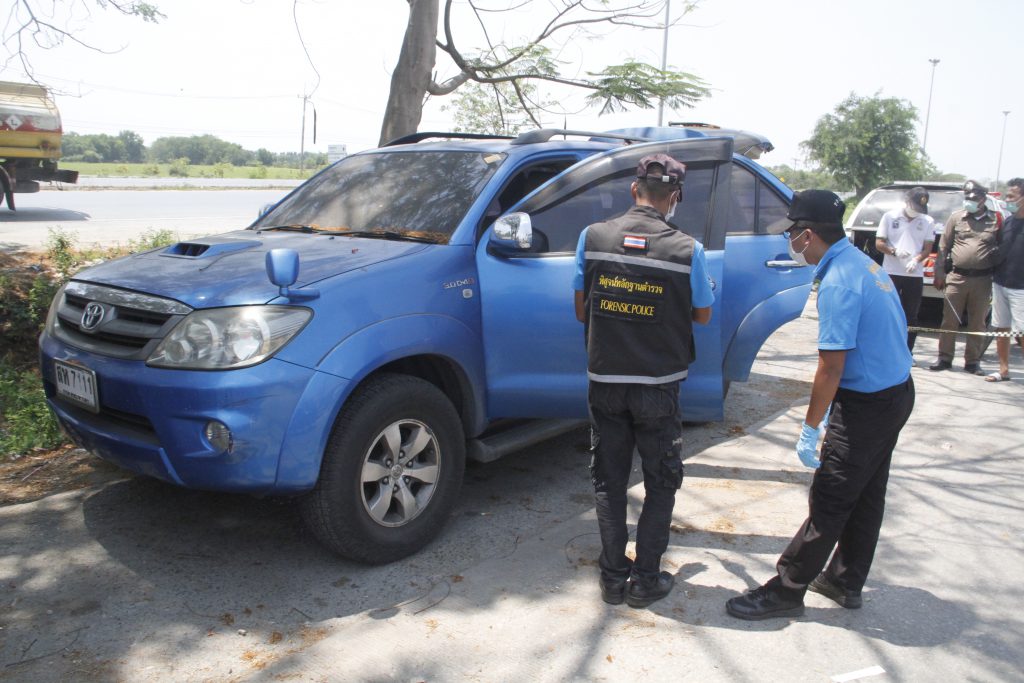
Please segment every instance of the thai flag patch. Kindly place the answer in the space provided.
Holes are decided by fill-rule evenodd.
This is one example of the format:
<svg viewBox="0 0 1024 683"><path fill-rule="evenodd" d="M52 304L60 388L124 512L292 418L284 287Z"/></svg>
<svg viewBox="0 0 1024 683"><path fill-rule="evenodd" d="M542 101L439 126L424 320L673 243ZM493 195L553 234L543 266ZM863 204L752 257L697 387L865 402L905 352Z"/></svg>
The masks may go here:
<svg viewBox="0 0 1024 683"><path fill-rule="evenodd" d="M647 249L647 241L646 237L628 234L624 236L623 247L629 249Z"/></svg>

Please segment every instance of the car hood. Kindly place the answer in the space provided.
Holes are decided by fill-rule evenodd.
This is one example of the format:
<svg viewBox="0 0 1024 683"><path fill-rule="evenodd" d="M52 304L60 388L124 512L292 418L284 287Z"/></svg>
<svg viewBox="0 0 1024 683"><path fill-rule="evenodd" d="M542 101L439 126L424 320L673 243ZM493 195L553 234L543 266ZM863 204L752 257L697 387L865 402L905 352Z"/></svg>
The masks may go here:
<svg viewBox="0 0 1024 683"><path fill-rule="evenodd" d="M244 230L188 241L103 263L75 274L75 280L107 285L174 299L195 308L263 303L278 297L278 288L269 281L265 266L266 253L272 249L291 248L299 252L300 264L298 279L291 289L301 288L333 276L412 254L431 247L427 244L387 240L282 232L259 232Z"/></svg>

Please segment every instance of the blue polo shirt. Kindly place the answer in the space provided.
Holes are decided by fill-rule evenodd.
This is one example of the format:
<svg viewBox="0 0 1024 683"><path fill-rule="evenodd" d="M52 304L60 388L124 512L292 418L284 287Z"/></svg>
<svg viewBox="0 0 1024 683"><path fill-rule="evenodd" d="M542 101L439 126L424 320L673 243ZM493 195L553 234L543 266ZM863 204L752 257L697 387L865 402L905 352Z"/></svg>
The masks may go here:
<svg viewBox="0 0 1024 683"><path fill-rule="evenodd" d="M691 300L691 308L702 308L711 307L714 302L714 295L707 269L705 253L702 244L698 241L694 240L690 274ZM584 270L585 264L585 247L587 227L581 233L575 255L575 268L573 280L573 290L583 291L585 286Z"/></svg>
<svg viewBox="0 0 1024 683"><path fill-rule="evenodd" d="M820 282L817 295L819 326L818 349L827 351L842 350L848 351L839 387L865 393L873 393L902 383L909 379L912 357L907 345L907 327L906 318L891 279L879 265L844 238L830 247L816 268L815 279Z"/></svg>

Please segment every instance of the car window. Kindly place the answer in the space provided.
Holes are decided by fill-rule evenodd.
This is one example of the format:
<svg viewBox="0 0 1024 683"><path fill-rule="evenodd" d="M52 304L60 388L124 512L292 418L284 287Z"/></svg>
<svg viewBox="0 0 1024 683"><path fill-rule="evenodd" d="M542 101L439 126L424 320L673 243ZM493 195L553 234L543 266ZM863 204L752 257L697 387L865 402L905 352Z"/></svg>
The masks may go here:
<svg viewBox="0 0 1024 683"><path fill-rule="evenodd" d="M385 230L436 237L440 243L447 241L487 181L506 158L503 154L471 152L416 151L412 152L390 152L350 156L321 173L299 188L254 224L253 228L288 225L303 225L328 230L372 231Z"/></svg>
<svg viewBox="0 0 1024 683"><path fill-rule="evenodd" d="M766 233L769 226L785 217L789 209L789 205L776 191L763 181L759 181L758 188L758 220L757 224L759 233Z"/></svg>
<svg viewBox="0 0 1024 683"><path fill-rule="evenodd" d="M727 234L753 234L756 224L757 202L757 186L755 177L751 172L737 163L733 163L731 174L730 216Z"/></svg>
<svg viewBox="0 0 1024 683"><path fill-rule="evenodd" d="M635 170L629 169L616 174L600 178L551 204L530 212L534 238L533 253L563 253L575 251L580 233L585 226L625 213L634 203L629 189L635 178ZM702 241L707 223L709 203L714 175L714 165L709 163L687 164L682 203L678 204L671 222L684 232Z"/></svg>
<svg viewBox="0 0 1024 683"><path fill-rule="evenodd" d="M498 217L528 194L579 161L575 155L571 157L548 159L530 164L517 170L488 205L478 227L478 234L482 234Z"/></svg>
<svg viewBox="0 0 1024 683"><path fill-rule="evenodd" d="M728 234L764 234L768 226L785 216L788 210L788 204L766 183L748 169L734 162L731 174L730 213Z"/></svg>
<svg viewBox="0 0 1024 683"><path fill-rule="evenodd" d="M906 189L902 188L876 190L869 195L858 209L852 227L857 228L877 228L884 213L904 206ZM941 228L952 213L963 206L963 192L957 189L941 190L933 189L929 191L929 214L936 224L937 230Z"/></svg>

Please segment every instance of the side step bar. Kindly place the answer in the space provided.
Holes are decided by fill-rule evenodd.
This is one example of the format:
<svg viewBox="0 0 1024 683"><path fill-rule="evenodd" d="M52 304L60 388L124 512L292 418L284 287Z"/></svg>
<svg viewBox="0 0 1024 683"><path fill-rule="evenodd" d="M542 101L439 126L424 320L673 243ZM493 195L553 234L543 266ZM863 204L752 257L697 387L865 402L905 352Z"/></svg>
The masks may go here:
<svg viewBox="0 0 1024 683"><path fill-rule="evenodd" d="M587 424L587 420L565 419L531 421L479 439L467 440L466 459L484 463L494 461L509 453L514 452L555 437Z"/></svg>

